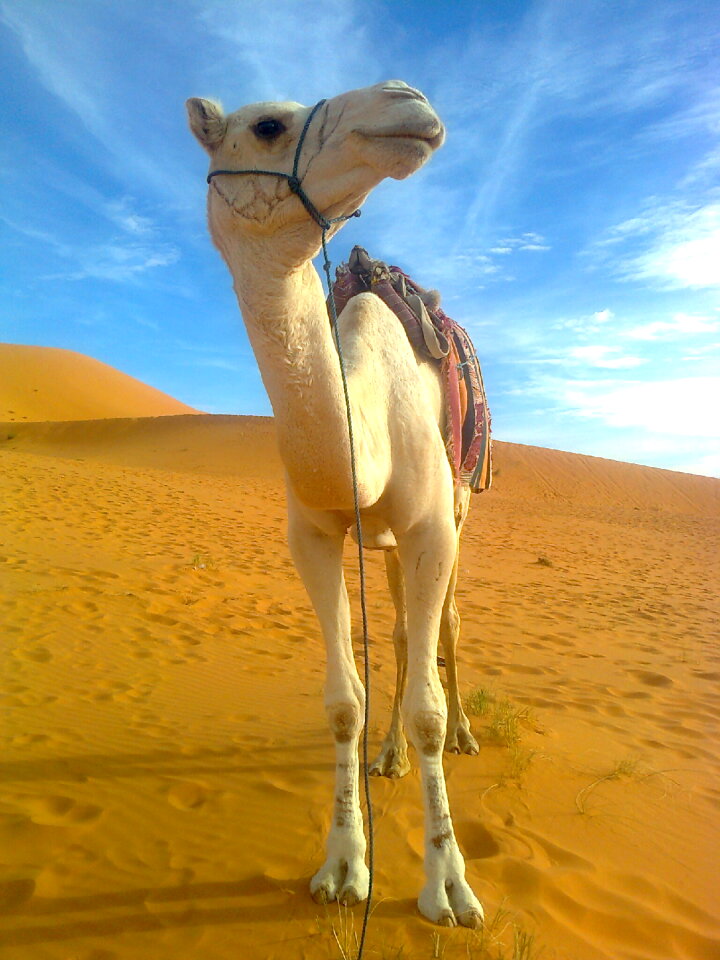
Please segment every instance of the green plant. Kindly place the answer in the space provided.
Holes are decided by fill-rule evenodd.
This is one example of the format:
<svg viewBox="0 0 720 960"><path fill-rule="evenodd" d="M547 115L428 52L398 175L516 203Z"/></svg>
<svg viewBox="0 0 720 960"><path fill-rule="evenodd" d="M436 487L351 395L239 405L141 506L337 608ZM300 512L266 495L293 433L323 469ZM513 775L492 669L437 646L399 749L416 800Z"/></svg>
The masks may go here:
<svg viewBox="0 0 720 960"><path fill-rule="evenodd" d="M509 774L512 779L520 779L527 770L538 755L538 751L534 750L526 750L516 743L510 749L511 765Z"/></svg>
<svg viewBox="0 0 720 960"><path fill-rule="evenodd" d="M521 708L516 706L506 697L499 698L491 691L484 688L478 688L467 695L464 699L464 707L467 714L486 717L488 721L487 734L489 740L510 747L518 743L521 735L521 725L524 721L537 729L537 723L530 708Z"/></svg>
<svg viewBox="0 0 720 960"><path fill-rule="evenodd" d="M466 712L472 715L482 716L487 713L495 699L491 691L484 688L479 688L470 692L464 699L464 708Z"/></svg>

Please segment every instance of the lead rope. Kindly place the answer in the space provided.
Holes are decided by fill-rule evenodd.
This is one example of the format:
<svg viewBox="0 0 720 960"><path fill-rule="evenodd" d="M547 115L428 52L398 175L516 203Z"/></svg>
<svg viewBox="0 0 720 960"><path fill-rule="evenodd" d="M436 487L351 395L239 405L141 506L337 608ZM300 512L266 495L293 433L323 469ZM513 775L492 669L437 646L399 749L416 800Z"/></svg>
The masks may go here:
<svg viewBox="0 0 720 960"><path fill-rule="evenodd" d="M322 234L323 268L326 275L328 290L328 296L333 332L337 349L346 408L355 517L357 531L358 559L363 636L365 702L362 745L364 789L367 809L368 831L368 857L369 883L357 956L357 960L361 960L363 953L372 897L374 869L374 838L373 819L370 792L368 753L368 737L370 690L368 620L367 615L363 542L360 512L351 408L344 361L338 327L338 318L330 272L331 266L327 251L326 236L328 227L323 227Z"/></svg>
<svg viewBox="0 0 720 960"><path fill-rule="evenodd" d="M314 106L307 117L296 147L292 173L255 169L230 170L220 169L212 171L207 176L208 185L217 175L241 175L246 174L277 176L286 179L290 190L297 195L307 212L320 227L322 232L321 240L324 259L323 268L326 274L332 329L337 349L347 417L355 519L358 536L358 557L363 635L365 701L362 749L363 753L364 783L368 823L368 857L369 883L362 928L356 960L362 960L373 890L374 858L374 833L369 778L368 749L369 706L370 694L368 622L366 603L365 575L363 545L351 409L346 373L338 327L338 318L330 272L331 266L327 250L327 233L333 225L360 215L360 210L355 210L352 214L329 219L319 212L302 188L302 181L298 174L301 151L309 127L316 113L325 103L324 98Z"/></svg>

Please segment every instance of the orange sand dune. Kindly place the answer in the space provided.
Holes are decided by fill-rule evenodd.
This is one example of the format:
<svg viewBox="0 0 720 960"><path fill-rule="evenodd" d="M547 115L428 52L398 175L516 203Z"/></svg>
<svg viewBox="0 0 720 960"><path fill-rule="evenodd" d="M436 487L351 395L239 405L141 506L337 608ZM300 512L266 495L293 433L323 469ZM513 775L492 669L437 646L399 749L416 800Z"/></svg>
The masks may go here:
<svg viewBox="0 0 720 960"><path fill-rule="evenodd" d="M156 389L86 355L63 349L0 343L0 421L58 421L95 419L111 417L145 417L196 413L193 409Z"/></svg>
<svg viewBox="0 0 720 960"><path fill-rule="evenodd" d="M0 731L0 955L3 960L285 960L351 957L362 909L320 908L308 896L307 881L321 861L333 790L333 752L322 704L324 653L317 626L285 545L282 473L269 419L179 416L154 419L0 425L0 617L5 705ZM541 956L547 960L711 960L720 957L720 738L718 610L718 481L511 444L496 444L496 486L473 500L462 551L458 601L463 619L460 659L461 685L486 711L471 718L482 747L479 758L446 756L448 788L469 877L487 910L486 934L434 928L419 916L414 903L421 883L422 817L417 769L401 781L373 780L376 904L370 923L365 958L488 958ZM391 608L379 555L368 556L371 644L371 752L385 734L394 681ZM348 585L357 611L357 576L348 546ZM522 937L535 938L530 953L519 953Z"/></svg>

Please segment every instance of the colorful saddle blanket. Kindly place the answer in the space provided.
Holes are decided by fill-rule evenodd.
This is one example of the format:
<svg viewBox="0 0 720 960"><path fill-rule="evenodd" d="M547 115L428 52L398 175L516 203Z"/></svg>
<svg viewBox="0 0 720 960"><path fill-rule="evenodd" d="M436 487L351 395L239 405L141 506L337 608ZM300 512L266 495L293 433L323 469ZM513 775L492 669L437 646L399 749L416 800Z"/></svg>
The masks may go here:
<svg viewBox="0 0 720 960"><path fill-rule="evenodd" d="M416 353L421 357L439 362L445 390L446 430L445 442L448 456L456 481L468 484L474 493L490 488L492 476L490 416L480 366L475 349L466 331L440 308L440 294L421 287L399 268L371 258L362 247L354 246L348 262L337 267L333 289L338 315L353 296L368 291L377 294L399 318Z"/></svg>

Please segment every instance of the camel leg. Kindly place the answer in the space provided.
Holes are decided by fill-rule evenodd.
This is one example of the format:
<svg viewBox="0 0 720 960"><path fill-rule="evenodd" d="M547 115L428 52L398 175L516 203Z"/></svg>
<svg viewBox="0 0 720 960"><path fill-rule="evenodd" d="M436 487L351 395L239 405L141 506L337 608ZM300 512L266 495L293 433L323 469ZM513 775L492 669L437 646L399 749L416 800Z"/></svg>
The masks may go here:
<svg viewBox="0 0 720 960"><path fill-rule="evenodd" d="M327 838L325 862L310 882L311 893L316 902L325 903L337 900L348 907L367 898L369 874L365 861L366 844L359 798L359 772L358 741L363 725L365 692L357 672L351 642L350 610L342 569L343 533L327 535L320 531L294 507L289 493L289 525L288 538L293 559L317 614L326 645L327 665L325 705L329 723L335 742L336 764L334 802L331 827Z"/></svg>
<svg viewBox="0 0 720 960"><path fill-rule="evenodd" d="M371 775L398 778L406 775L410 769L407 751L407 742L404 734L401 713L401 708L407 680L407 620L404 582L397 550L386 551L385 557L387 578L396 612L396 619L393 634L393 638L396 660L396 684L390 728L377 757L370 767L369 771Z"/></svg>
<svg viewBox="0 0 720 960"><path fill-rule="evenodd" d="M448 717L445 750L457 754L463 753L473 755L479 752L478 744L471 732L469 721L462 707L458 686L456 652L460 628L460 619L455 599L455 592L457 580L461 531L468 511L470 496L470 487L465 486L456 488L455 516L457 535L457 542L455 560L443 608L440 625L440 641L442 645L446 668L448 695Z"/></svg>
<svg viewBox="0 0 720 960"><path fill-rule="evenodd" d="M420 768L425 814L425 863L426 883L418 899L419 912L432 921L443 925L476 927L483 919L482 907L465 879L465 865L455 837L449 807L442 764L442 752L446 734L447 706L437 669L437 649L441 614L456 556L457 536L454 524L436 519L417 526L399 540L400 558L405 580L408 627L408 685L403 707L406 729L417 752Z"/></svg>

